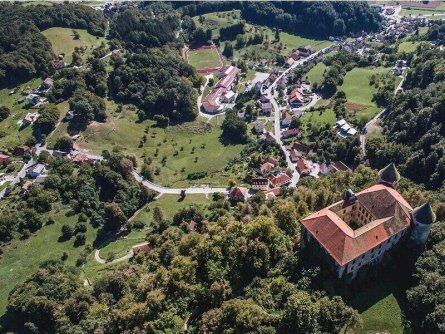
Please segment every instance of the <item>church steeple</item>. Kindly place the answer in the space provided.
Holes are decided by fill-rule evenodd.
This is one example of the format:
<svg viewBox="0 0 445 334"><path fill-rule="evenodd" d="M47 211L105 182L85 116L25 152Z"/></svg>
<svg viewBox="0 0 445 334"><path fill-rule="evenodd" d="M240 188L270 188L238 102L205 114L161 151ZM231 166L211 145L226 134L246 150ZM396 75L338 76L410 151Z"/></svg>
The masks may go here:
<svg viewBox="0 0 445 334"><path fill-rule="evenodd" d="M378 176L379 174L378 182L384 184L388 185L394 188L396 188L400 179L400 175L396 168L394 163L391 163L379 171Z"/></svg>

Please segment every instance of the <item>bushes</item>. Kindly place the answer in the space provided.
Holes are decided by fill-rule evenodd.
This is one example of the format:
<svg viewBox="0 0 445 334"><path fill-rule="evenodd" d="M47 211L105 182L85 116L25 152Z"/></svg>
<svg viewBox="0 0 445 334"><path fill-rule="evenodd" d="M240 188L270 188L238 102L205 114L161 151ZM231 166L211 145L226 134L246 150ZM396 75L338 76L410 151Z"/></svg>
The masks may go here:
<svg viewBox="0 0 445 334"><path fill-rule="evenodd" d="M203 171L199 171L201 172L197 172L189 173L187 177L188 180L194 180L201 179L207 176L207 172Z"/></svg>

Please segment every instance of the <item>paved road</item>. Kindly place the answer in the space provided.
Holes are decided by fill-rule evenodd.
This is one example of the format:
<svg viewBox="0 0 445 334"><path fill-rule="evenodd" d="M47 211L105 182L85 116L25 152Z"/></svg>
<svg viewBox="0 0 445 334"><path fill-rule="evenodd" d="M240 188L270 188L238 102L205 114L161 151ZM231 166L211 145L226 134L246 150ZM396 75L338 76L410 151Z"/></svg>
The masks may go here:
<svg viewBox="0 0 445 334"><path fill-rule="evenodd" d="M195 187L181 188L168 188L143 179L143 177L135 171L133 171L133 175L136 180L141 183L148 188L157 192L164 194L175 194L179 195L183 190L187 194L202 194L223 193L227 193L229 188L214 188L206 186Z"/></svg>
<svg viewBox="0 0 445 334"><path fill-rule="evenodd" d="M134 250L131 250L125 255L119 258L112 261L108 262L100 257L100 249L96 249L94 255L95 261L101 264L112 264L124 261L129 259L134 256L133 251Z"/></svg>
<svg viewBox="0 0 445 334"><path fill-rule="evenodd" d="M288 168L292 169L293 175L291 182L290 187L295 187L301 177L297 170L295 164L291 161L289 153L286 149L281 136L281 109L278 104L276 100L277 93L276 89L278 81L296 67L303 64L303 62L307 61L323 53L326 48L321 50L314 53L308 57L295 62L292 66L287 69L280 75L277 78L264 93L270 97L270 101L274 109L274 135L275 139L280 146L282 150L285 155ZM315 104L319 100L315 99L311 102L311 106L306 109L308 109ZM275 92L272 95L272 89Z"/></svg>

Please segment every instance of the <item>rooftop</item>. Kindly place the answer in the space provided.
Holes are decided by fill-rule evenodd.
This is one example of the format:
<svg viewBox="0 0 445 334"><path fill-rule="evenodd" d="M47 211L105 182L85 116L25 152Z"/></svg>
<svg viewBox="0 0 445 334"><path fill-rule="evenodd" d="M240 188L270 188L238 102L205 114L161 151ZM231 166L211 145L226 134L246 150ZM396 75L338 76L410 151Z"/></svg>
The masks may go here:
<svg viewBox="0 0 445 334"><path fill-rule="evenodd" d="M392 188L381 184L377 184L355 195L356 199L353 203L348 203L344 200L338 202L315 213L302 220L302 224L307 230L334 259L340 265L344 265L384 242L393 235L405 229L410 226L412 208L400 194ZM366 219L362 219L359 226L354 220L359 214L366 215ZM346 213L348 207L351 211L356 210L356 216Z"/></svg>

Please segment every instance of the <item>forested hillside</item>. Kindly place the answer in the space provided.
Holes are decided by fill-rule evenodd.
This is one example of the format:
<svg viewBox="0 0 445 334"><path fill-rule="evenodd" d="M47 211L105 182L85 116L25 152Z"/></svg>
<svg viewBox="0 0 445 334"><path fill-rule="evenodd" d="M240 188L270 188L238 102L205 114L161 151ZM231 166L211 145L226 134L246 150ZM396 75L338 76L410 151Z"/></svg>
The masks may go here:
<svg viewBox="0 0 445 334"><path fill-rule="evenodd" d="M443 67L445 53L439 49L431 50L425 49L418 52L411 64L411 68L407 74L403 93L397 95L389 105L387 114L384 118L384 138L371 138L367 144L367 151L371 164L376 167L380 167L391 161L397 162L402 174L414 181L425 184L430 189L442 189L445 178L445 160L444 156L445 144L445 106L444 102L445 96L445 85L443 81L445 74Z"/></svg>
<svg viewBox="0 0 445 334"><path fill-rule="evenodd" d="M28 80L36 76L48 75L52 70L49 62L56 58L51 49L51 43L38 31L55 26L86 29L91 33L98 36L104 36L106 25L106 20L103 14L89 7L70 4L64 4L52 6L36 6L24 7L20 5L3 2L0 6L0 48L0 85L9 84Z"/></svg>
<svg viewBox="0 0 445 334"><path fill-rule="evenodd" d="M248 21L258 24L276 27L292 33L304 33L323 37L331 35L344 35L352 32L369 31L374 31L378 29L381 22L381 19L375 10L371 8L365 2L296 2L242 2L242 17Z"/></svg>

